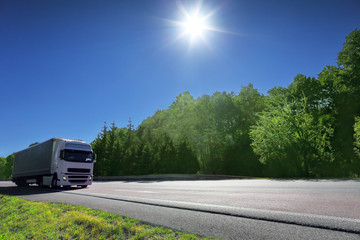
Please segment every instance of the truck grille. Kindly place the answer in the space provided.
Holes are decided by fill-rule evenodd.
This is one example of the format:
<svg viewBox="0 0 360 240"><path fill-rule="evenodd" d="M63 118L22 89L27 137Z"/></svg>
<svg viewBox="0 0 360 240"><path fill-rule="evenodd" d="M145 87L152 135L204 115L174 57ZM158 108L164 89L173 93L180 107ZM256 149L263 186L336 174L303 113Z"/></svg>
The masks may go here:
<svg viewBox="0 0 360 240"><path fill-rule="evenodd" d="M68 175L68 178L69 182L76 183L83 183L87 181L89 177L89 176L86 175L82 176L78 176L80 175L76 176Z"/></svg>
<svg viewBox="0 0 360 240"><path fill-rule="evenodd" d="M75 168L68 168L68 172L72 172L83 173L90 173L90 169Z"/></svg>

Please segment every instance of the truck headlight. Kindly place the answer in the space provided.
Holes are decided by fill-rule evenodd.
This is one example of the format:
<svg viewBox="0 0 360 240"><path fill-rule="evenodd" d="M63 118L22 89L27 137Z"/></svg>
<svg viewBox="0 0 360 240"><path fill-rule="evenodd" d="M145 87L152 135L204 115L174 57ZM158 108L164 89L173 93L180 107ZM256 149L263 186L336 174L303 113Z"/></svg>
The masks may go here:
<svg viewBox="0 0 360 240"><path fill-rule="evenodd" d="M90 175L89 180L92 180L92 176L91 177Z"/></svg>
<svg viewBox="0 0 360 240"><path fill-rule="evenodd" d="M68 177L64 176L61 178L65 181L68 179L66 178Z"/></svg>

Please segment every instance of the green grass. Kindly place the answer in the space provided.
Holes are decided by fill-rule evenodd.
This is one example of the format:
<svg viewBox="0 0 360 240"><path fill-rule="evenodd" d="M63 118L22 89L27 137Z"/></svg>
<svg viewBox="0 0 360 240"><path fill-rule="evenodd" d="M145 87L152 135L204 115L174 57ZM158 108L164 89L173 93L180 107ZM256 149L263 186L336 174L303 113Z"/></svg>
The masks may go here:
<svg viewBox="0 0 360 240"><path fill-rule="evenodd" d="M34 202L14 197L4 195L0 195L0 239L12 239L16 240L25 239L107 239L132 239L137 240L144 239L209 239L207 238L200 238L192 234L179 232L161 227L156 227L142 224L137 220L122 217L116 214L95 210L79 206L74 206L66 204Z"/></svg>

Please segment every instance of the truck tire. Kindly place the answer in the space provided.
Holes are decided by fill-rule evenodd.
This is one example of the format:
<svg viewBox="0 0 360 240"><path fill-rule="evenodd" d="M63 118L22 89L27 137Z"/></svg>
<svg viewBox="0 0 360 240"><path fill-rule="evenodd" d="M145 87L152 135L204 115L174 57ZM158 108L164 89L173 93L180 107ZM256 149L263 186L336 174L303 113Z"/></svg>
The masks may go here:
<svg viewBox="0 0 360 240"><path fill-rule="evenodd" d="M81 188L87 188L89 186L87 185L80 185Z"/></svg>
<svg viewBox="0 0 360 240"><path fill-rule="evenodd" d="M17 186L22 187L26 187L30 185L26 182L26 178L20 178L16 180L15 183Z"/></svg>
<svg viewBox="0 0 360 240"><path fill-rule="evenodd" d="M53 188L57 188L57 176L55 173L54 175L51 182L51 186L49 187Z"/></svg>
<svg viewBox="0 0 360 240"><path fill-rule="evenodd" d="M37 180L37 182L38 186L42 188L43 186L44 188L43 182L43 178L41 177L40 176Z"/></svg>
<svg viewBox="0 0 360 240"><path fill-rule="evenodd" d="M23 186L22 182L18 180L14 182L16 183L15 184L19 187Z"/></svg>

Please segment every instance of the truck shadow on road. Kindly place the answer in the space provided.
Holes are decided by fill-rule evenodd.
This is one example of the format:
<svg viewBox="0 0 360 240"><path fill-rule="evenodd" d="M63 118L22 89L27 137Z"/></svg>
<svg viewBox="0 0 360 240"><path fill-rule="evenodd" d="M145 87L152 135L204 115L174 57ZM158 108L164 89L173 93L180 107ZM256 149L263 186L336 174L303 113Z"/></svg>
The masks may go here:
<svg viewBox="0 0 360 240"><path fill-rule="evenodd" d="M78 189L80 188L70 188L66 189L54 188L56 189L48 188L43 188L36 186L21 187L15 186L9 186L3 187L5 186L0 186L0 194L14 196L24 196L29 195L46 194L59 192L68 191L73 191Z"/></svg>

